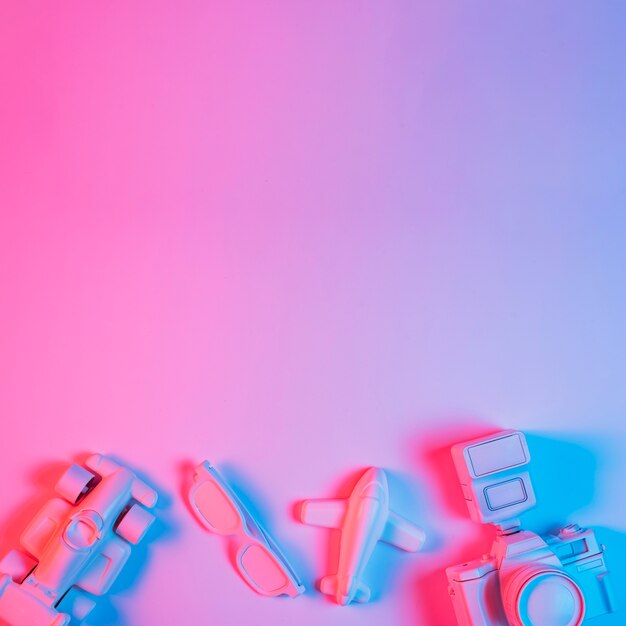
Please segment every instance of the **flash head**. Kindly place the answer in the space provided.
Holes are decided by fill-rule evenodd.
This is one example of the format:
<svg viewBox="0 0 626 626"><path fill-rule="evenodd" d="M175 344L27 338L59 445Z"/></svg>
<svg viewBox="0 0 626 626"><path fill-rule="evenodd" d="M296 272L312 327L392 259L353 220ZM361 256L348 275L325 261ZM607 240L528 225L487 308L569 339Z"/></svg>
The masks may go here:
<svg viewBox="0 0 626 626"><path fill-rule="evenodd" d="M491 523L506 525L536 504L536 499L529 472L530 454L524 434L519 431L509 430L453 446L452 454L464 495L467 502L471 518L479 523Z"/></svg>

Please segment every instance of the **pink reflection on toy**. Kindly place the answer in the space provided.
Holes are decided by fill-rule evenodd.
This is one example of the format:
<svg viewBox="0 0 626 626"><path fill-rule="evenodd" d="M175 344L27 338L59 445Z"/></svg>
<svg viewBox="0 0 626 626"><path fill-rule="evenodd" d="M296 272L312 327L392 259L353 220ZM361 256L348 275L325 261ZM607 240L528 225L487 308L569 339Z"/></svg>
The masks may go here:
<svg viewBox="0 0 626 626"><path fill-rule="evenodd" d="M94 599L88 594L101 595L107 592L130 556L131 546L141 540L154 520L154 516L144 507L153 508L157 500L157 493L134 475L131 471L102 455L93 455L85 462L86 468L75 464L69 467L54 487L61 497L50 500L34 517L21 536L21 543L26 552L12 550L0 562L0 623L12 626L65 626L73 619L80 623L96 605Z"/></svg>
<svg viewBox="0 0 626 626"><path fill-rule="evenodd" d="M452 445L461 440L469 440L502 430L496 426L468 415L462 417L441 415L432 420L439 425L430 431L421 430L407 442L416 461L415 472L421 476L421 481L431 502L431 514L445 522L440 528L444 530L449 527L453 529L444 542L443 534L435 533L431 539L433 549L420 559L420 566L415 572L415 596L406 598L405 611L412 614L414 623L450 626L455 623L454 611L448 593L445 574L442 563L457 563L474 558L493 540L495 532L492 527L479 525L467 526L467 510L450 450ZM464 526L464 532L457 531Z"/></svg>
<svg viewBox="0 0 626 626"><path fill-rule="evenodd" d="M381 469L372 467L367 470L360 479L348 499L316 500L305 500L300 507L300 517L302 522L318 526L341 529L341 538L337 574L323 578L320 584L320 590L324 593L335 597L338 604L345 605L353 601L367 602L372 594L361 578L378 541L382 540L401 549L412 552L420 550L425 540L424 532L419 528L398 515L389 509L389 490L385 472Z"/></svg>
<svg viewBox="0 0 626 626"><path fill-rule="evenodd" d="M498 532L490 554L478 560L447 568L449 589L459 626L580 626L585 619L612 612L614 605L603 549L592 530L584 530L575 525L569 526L546 538L522 529L517 517L534 506L536 501L529 471L530 453L523 433L516 431L505 431L453 446L452 453L465 498L472 518L477 522L494 524Z"/></svg>
<svg viewBox="0 0 626 626"><path fill-rule="evenodd" d="M194 482L189 492L189 502L194 515L203 526L214 533L230 537L238 543L235 564L241 576L257 593L267 596L276 596L284 594L294 598L304 592L304 587L276 543L254 518L219 473L208 461L204 461L195 471Z"/></svg>

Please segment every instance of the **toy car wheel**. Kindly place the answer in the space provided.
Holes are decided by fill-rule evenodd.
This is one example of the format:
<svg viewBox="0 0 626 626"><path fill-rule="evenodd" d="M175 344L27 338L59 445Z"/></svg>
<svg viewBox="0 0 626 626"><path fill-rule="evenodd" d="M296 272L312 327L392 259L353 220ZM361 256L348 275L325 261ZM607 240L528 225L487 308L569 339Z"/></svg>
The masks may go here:
<svg viewBox="0 0 626 626"><path fill-rule="evenodd" d="M74 622L80 623L89 615L96 605L95 600L89 595L76 587L72 587L61 600L57 606L57 610L70 616Z"/></svg>
<svg viewBox="0 0 626 626"><path fill-rule="evenodd" d="M73 463L65 472L58 481L55 487L56 492L71 504L75 504L80 500L90 491L96 477L91 472L79 465Z"/></svg>
<svg viewBox="0 0 626 626"><path fill-rule="evenodd" d="M138 504L133 504L127 512L123 516L119 522L116 529L117 534L133 545L137 543L145 536L147 531L156 518L147 510Z"/></svg>
<svg viewBox="0 0 626 626"><path fill-rule="evenodd" d="M37 566L37 561L25 553L18 550L10 550L0 561L0 572L8 575L17 583L21 583L32 571Z"/></svg>

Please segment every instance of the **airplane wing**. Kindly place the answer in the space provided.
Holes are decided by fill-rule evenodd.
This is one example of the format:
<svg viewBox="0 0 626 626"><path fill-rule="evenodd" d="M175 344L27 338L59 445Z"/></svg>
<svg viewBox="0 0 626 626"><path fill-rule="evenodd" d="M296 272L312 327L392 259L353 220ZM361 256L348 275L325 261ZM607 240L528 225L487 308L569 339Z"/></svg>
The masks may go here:
<svg viewBox="0 0 626 626"><path fill-rule="evenodd" d="M300 513L300 517L301 521L307 524L329 528L340 528L344 518L347 507L348 501L343 499L321 499L319 500L306 500L301 504Z"/></svg>
<svg viewBox="0 0 626 626"><path fill-rule="evenodd" d="M419 551L423 546L425 539L425 534L423 530L395 513L389 510L389 515L381 539L383 541L406 551L413 552Z"/></svg>

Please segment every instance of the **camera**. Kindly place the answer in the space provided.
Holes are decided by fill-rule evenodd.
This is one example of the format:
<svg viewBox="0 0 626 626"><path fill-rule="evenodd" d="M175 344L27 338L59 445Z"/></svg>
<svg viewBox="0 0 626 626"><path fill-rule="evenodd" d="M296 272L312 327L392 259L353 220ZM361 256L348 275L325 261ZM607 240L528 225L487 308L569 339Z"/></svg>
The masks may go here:
<svg viewBox="0 0 626 626"><path fill-rule="evenodd" d="M479 522L495 524L498 532L490 553L477 560L446 569L450 594L459 626L578 626L586 619L612 612L615 606L602 546L598 542L594 532L572 525L563 528L556 534L544 537L521 528L516 516L536 505L536 501L528 469L530 455L524 435L518 431L507 431L494 435L453 447L452 453L471 517Z"/></svg>

